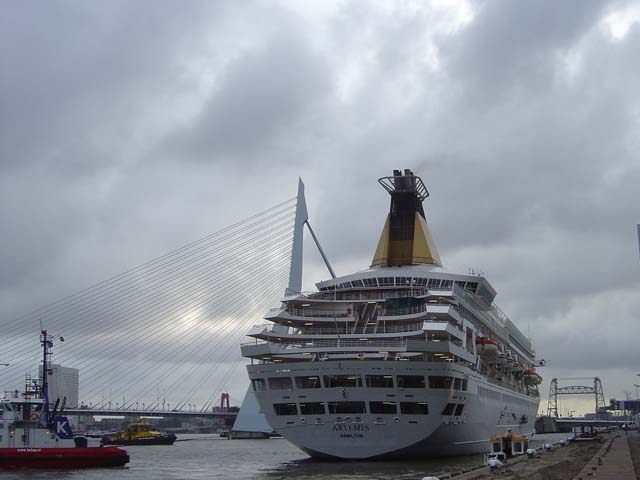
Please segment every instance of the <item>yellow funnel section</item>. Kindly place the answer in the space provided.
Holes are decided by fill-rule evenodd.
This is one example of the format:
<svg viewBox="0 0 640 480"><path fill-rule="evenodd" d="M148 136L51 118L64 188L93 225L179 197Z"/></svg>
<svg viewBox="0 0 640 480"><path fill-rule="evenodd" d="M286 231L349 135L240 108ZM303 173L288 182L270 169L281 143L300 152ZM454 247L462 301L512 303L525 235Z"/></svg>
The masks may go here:
<svg viewBox="0 0 640 480"><path fill-rule="evenodd" d="M413 238L404 240L390 240L390 216L388 215L373 258L371 266L393 266L419 264L433 264L441 267L442 264L434 242L424 218L417 212L415 212Z"/></svg>

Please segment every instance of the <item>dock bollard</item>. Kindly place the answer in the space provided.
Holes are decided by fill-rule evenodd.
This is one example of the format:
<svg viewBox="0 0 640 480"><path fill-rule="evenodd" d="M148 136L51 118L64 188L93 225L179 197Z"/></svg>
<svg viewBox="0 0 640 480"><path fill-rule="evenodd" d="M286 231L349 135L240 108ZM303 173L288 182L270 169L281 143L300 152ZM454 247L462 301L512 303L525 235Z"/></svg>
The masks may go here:
<svg viewBox="0 0 640 480"><path fill-rule="evenodd" d="M423 479L421 480L441 480L437 477L430 476L428 477L423 477Z"/></svg>
<svg viewBox="0 0 640 480"><path fill-rule="evenodd" d="M528 459L532 459L536 457L537 455L537 453L535 449L529 449L526 451L527 457Z"/></svg>
<svg viewBox="0 0 640 480"><path fill-rule="evenodd" d="M544 451L551 451L552 449L552 444L548 443L544 444L543 447Z"/></svg>

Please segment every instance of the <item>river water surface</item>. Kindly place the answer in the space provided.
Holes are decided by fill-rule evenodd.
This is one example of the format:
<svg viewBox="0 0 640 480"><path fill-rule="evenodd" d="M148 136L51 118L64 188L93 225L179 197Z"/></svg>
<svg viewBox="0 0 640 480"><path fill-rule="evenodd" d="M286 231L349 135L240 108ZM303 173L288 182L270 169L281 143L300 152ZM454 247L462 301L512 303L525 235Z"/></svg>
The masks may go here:
<svg viewBox="0 0 640 480"><path fill-rule="evenodd" d="M0 479L85 480L107 480L130 479L144 480L161 479L173 480L194 479L243 479L260 480L299 479L308 480L421 479L426 476L478 465L482 462L482 455L408 461L344 462L314 461L284 439L252 440L226 440L213 435L179 435L179 440L172 446L155 446L127 447L131 460L127 467L115 469L60 471L18 470L0 473ZM535 443L555 441L566 437L562 435L542 435L534 437Z"/></svg>

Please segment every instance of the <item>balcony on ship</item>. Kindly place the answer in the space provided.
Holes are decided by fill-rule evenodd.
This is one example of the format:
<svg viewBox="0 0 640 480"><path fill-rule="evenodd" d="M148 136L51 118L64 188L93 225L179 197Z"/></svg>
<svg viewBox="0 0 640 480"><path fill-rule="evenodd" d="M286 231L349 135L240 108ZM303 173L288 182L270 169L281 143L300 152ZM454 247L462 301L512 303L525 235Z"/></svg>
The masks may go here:
<svg viewBox="0 0 640 480"><path fill-rule="evenodd" d="M450 297L453 293L451 289L412 288L401 290L384 290L380 289L340 291L336 290L328 292L320 292L302 295L294 300L299 301L315 301L319 302L328 301L334 302L369 301L373 300L382 301L389 299L406 298L410 297L413 298Z"/></svg>
<svg viewBox="0 0 640 480"><path fill-rule="evenodd" d="M270 324L255 325L247 334L247 336L264 340L279 342L284 342L290 339L299 340L302 338L314 339L318 339L334 337L348 338L351 336L358 338L365 336L368 338L377 338L400 337L421 335L424 336L423 321L406 324L389 324L391 325L378 324L375 329L365 334L354 332L353 326L344 324L326 327L305 326L299 327L287 327Z"/></svg>
<svg viewBox="0 0 640 480"><path fill-rule="evenodd" d="M376 287L374 288L361 288L335 289L316 292L299 292L301 293L289 292L282 300L283 302L292 303L318 302L322 303L327 302L332 302L341 303L345 302L376 301L383 301L388 299L407 298L409 297L421 299L432 298L445 298L454 296L454 291L453 287L448 287L444 288L438 287L414 287L394 288L388 289Z"/></svg>
<svg viewBox="0 0 640 480"><path fill-rule="evenodd" d="M268 311L264 318L278 323L289 323L293 324L315 322L325 323L344 322L353 322L355 317L352 310L349 306L343 305L340 309L331 308L333 309L326 308L322 309L318 308L298 307L287 306L286 308L281 307L272 309Z"/></svg>
<svg viewBox="0 0 640 480"><path fill-rule="evenodd" d="M256 360L261 360L269 362L288 361L317 361L337 359L359 359L363 360L375 358L410 359L432 362L459 362L469 366L474 365L474 356L463 348L451 342L426 341L422 339L404 338L392 339L344 338L334 339L309 339L287 343L278 343L258 340L240 345L243 356Z"/></svg>
<svg viewBox="0 0 640 480"><path fill-rule="evenodd" d="M319 309L317 304L304 303L300 305L290 304L285 307L280 307L272 309L263 317L274 322L286 324L315 323L352 322L356 321L358 309L366 307L375 309L375 315L382 321L415 321L425 318L429 313L431 318L449 318L462 325L462 318L453 305L449 301L435 298L426 302L415 305L395 308L386 302L371 301L358 303L347 303Z"/></svg>
<svg viewBox="0 0 640 480"><path fill-rule="evenodd" d="M338 325L331 327L318 327L314 325L298 327L288 327L281 325L264 324L255 326L248 332L248 336L255 338L254 342L243 344L241 348L244 356L256 359L267 360L283 356L292 360L291 356L309 360L305 355L320 354L347 354L342 356L355 357L361 354L373 353L386 354L390 352L404 352L409 355L429 354L429 358L435 361L460 359L471 364L475 363L475 354L464 347L464 334L455 326L448 322L428 320L404 324L393 323L389 325L378 324L375 331L364 333L354 331L347 325Z"/></svg>

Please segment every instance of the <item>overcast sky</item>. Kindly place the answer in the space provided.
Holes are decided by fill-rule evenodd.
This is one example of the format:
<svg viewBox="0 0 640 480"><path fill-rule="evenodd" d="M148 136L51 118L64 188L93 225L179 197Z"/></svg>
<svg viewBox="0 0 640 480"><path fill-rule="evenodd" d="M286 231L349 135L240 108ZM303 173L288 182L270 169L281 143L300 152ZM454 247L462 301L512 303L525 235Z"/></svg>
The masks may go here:
<svg viewBox="0 0 640 480"><path fill-rule="evenodd" d="M282 1L95 2L88 1L1 2L0 47L0 300L4 322L216 230L295 195L298 175L306 182L310 219L339 275L368 267L388 206L388 196L375 181L396 168L411 168L423 178L431 194L424 207L445 266L453 271L483 270L498 292L497 303L534 342L539 355L549 361L541 394L546 397L552 376L601 376L606 397L635 396L634 383L640 383L640 262L636 235L640 178L640 8L636 2L575 0L466 2ZM304 288L327 276L317 255L308 249ZM245 385L241 377L230 387L235 398L241 397Z"/></svg>

